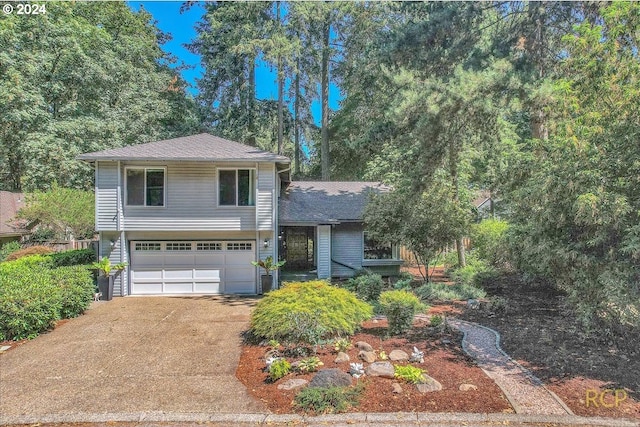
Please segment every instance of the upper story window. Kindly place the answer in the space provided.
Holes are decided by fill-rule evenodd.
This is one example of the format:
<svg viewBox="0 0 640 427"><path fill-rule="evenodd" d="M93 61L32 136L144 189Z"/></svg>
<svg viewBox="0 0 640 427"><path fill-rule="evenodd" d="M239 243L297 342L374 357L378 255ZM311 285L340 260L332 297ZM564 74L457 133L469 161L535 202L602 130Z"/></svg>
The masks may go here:
<svg viewBox="0 0 640 427"><path fill-rule="evenodd" d="M165 168L126 168L126 202L128 206L165 206Z"/></svg>
<svg viewBox="0 0 640 427"><path fill-rule="evenodd" d="M231 170L223 169L218 173L219 201L219 206L255 206L255 170L251 169L235 169Z"/></svg>
<svg viewBox="0 0 640 427"><path fill-rule="evenodd" d="M394 259L394 249L392 245L388 243L382 242L377 241L369 237L365 231L364 234L364 247L363 259L367 260L380 259Z"/></svg>

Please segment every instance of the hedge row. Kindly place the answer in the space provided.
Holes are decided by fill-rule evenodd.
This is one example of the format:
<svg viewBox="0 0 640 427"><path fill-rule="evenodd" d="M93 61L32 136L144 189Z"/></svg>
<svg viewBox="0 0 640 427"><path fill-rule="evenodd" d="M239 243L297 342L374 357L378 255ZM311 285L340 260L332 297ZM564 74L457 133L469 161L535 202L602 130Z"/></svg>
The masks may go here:
<svg viewBox="0 0 640 427"><path fill-rule="evenodd" d="M57 320L74 317L83 313L92 301L95 288L91 271L85 266L73 266L55 267L51 256L35 255L21 258L15 261L0 263L0 340L16 340L35 337L39 334L52 328Z"/></svg>

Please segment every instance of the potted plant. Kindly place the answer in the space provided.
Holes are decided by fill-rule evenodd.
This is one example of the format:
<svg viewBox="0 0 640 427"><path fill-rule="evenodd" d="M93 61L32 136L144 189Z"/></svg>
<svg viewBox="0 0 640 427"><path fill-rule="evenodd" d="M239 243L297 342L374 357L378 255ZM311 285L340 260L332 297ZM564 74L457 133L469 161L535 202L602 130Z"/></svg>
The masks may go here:
<svg viewBox="0 0 640 427"><path fill-rule="evenodd" d="M282 260L283 261L274 262L273 257L269 256L263 260L257 261L251 261L252 265L263 268L266 274L261 276L262 292L263 293L269 292L272 288L273 284L273 280L271 272L277 270L284 265L286 261Z"/></svg>
<svg viewBox="0 0 640 427"><path fill-rule="evenodd" d="M121 263L113 265L108 257L103 257L101 260L92 264L92 268L96 269L99 273L98 278L98 290L102 295L104 299L108 301L112 299L113 293L115 275L121 272L126 267L127 263Z"/></svg>

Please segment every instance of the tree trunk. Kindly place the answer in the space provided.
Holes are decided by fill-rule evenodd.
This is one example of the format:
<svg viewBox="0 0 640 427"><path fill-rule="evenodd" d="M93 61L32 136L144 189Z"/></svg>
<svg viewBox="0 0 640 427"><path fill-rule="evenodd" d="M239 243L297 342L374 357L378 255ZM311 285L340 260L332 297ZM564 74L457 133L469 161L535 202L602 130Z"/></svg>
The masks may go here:
<svg viewBox="0 0 640 427"><path fill-rule="evenodd" d="M294 168L294 174L297 179L300 175L300 121L299 117L300 103L300 61L298 57L297 66L297 70L295 80L295 91L294 114L294 160L295 163Z"/></svg>
<svg viewBox="0 0 640 427"><path fill-rule="evenodd" d="M329 140L328 129L328 116L329 112L328 103L329 69L329 49L330 29L329 14L326 15L323 30L323 43L322 60L321 83L321 173L323 181L330 181L330 175Z"/></svg>
<svg viewBox="0 0 640 427"><path fill-rule="evenodd" d="M449 146L450 176L452 181L453 191L453 200L454 204L458 205L460 204L459 195L458 168L458 154L456 144L453 137L450 137ZM466 264L465 248L463 242L463 238L459 237L455 242L458 258L458 265L465 268Z"/></svg>
<svg viewBox="0 0 640 427"><path fill-rule="evenodd" d="M256 65L256 57L254 54L250 59L248 64L249 68L249 83L248 106L248 128L249 136L247 142L249 145L254 146L256 145L256 141L255 118L255 110L256 88L256 75L255 71Z"/></svg>
<svg viewBox="0 0 640 427"><path fill-rule="evenodd" d="M282 154L283 144L283 109L284 87L284 75L282 55L278 55L278 106L278 123L277 146L277 152L280 156ZM277 12L278 26L282 25L281 24L281 10L280 3L278 0L277 5Z"/></svg>

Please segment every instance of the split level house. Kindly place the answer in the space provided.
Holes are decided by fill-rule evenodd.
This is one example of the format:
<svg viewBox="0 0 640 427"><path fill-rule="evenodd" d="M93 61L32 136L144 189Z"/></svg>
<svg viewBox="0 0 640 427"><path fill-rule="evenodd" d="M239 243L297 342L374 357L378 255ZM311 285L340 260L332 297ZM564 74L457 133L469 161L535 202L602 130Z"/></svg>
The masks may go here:
<svg viewBox="0 0 640 427"><path fill-rule="evenodd" d="M115 278L114 296L176 294L258 294L262 292L259 268L250 262L269 258L287 260L283 269L274 273L276 285L280 276L315 278L349 277L362 268L367 268L385 275L397 274L400 264L397 248L368 239L362 223L362 213L371 191L386 191L378 182L290 182L291 160L286 157L204 133L196 135L83 154L78 158L92 164L95 171L96 229L99 234L99 257L109 257L112 263L127 263L125 270Z"/></svg>

